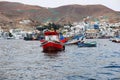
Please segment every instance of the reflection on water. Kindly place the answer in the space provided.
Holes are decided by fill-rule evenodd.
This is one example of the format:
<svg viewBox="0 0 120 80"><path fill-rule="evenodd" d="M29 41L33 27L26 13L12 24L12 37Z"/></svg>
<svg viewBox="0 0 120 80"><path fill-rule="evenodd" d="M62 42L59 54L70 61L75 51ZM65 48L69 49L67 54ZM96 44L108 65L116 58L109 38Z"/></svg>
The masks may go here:
<svg viewBox="0 0 120 80"><path fill-rule="evenodd" d="M59 57L61 53L59 52L61 51L54 51L52 52L43 52L45 56L52 58L54 58Z"/></svg>
<svg viewBox="0 0 120 80"><path fill-rule="evenodd" d="M99 43L97 43L97 47L87 48L88 47L79 48L78 46L74 45L72 45L66 46L66 50L61 52L57 52L53 53L53 52L48 53L42 52L42 47L40 47L40 45L39 41L33 41L13 40L0 40L0 80L120 80L120 44L113 43L108 40L104 40L100 39L102 40L95 40Z"/></svg>

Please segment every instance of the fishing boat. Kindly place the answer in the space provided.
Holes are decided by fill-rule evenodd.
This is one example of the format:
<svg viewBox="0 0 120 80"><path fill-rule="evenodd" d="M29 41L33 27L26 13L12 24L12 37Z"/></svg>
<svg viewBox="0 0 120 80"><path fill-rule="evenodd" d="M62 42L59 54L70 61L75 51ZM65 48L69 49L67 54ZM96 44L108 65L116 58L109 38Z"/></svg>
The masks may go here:
<svg viewBox="0 0 120 80"><path fill-rule="evenodd" d="M96 47L97 44L96 41L91 41L93 42L78 42L78 47Z"/></svg>
<svg viewBox="0 0 120 80"><path fill-rule="evenodd" d="M120 43L120 36L116 36L118 37L111 38L110 41L117 43Z"/></svg>
<svg viewBox="0 0 120 80"><path fill-rule="evenodd" d="M81 35L77 35L75 36L70 40L65 43L67 45L76 44L82 40L85 39L85 36Z"/></svg>
<svg viewBox="0 0 120 80"><path fill-rule="evenodd" d="M43 49L44 52L53 51L60 51L65 50L65 47L63 43L61 42L60 42L59 38L59 34L58 33L54 31L55 32L48 31L44 33L45 37L44 43L43 41L41 44L41 45Z"/></svg>
<svg viewBox="0 0 120 80"><path fill-rule="evenodd" d="M24 30L20 29L10 29L10 31L9 31L11 35L8 39L11 39L13 37L15 39L24 39L25 35L26 37L26 32Z"/></svg>
<svg viewBox="0 0 120 80"><path fill-rule="evenodd" d="M60 42L65 43L69 40L68 39L64 37L62 33L59 34L60 38L59 36Z"/></svg>

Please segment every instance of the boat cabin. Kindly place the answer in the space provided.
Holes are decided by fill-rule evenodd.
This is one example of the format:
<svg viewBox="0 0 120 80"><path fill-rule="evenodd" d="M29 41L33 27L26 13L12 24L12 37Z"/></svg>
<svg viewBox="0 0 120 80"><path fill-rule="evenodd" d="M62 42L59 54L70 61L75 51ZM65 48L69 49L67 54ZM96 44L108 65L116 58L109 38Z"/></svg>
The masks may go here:
<svg viewBox="0 0 120 80"><path fill-rule="evenodd" d="M45 37L45 40L48 41L59 41L59 34L56 32L52 32L48 31L44 33Z"/></svg>

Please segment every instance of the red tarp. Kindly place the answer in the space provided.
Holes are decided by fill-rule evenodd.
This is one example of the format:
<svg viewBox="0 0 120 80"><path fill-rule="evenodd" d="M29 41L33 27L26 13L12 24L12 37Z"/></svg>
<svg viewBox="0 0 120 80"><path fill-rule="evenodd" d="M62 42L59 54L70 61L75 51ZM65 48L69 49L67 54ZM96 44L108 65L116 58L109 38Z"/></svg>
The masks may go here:
<svg viewBox="0 0 120 80"><path fill-rule="evenodd" d="M49 31L44 33L46 35L58 35L58 33L56 32L52 32Z"/></svg>

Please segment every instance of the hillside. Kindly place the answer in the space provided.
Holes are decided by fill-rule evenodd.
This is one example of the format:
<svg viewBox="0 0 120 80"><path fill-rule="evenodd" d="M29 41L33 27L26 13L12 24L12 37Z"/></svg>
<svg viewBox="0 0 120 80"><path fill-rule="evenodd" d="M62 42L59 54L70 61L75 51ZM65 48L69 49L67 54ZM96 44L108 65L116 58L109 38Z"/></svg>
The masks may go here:
<svg viewBox="0 0 120 80"><path fill-rule="evenodd" d="M37 6L33 6L19 3L7 2L0 2L0 12L3 16L4 15L9 18L14 19L20 19L24 18L24 19L28 18L29 20L29 18L34 20L38 20L38 18L44 19L45 18L51 16L51 13L45 8Z"/></svg>
<svg viewBox="0 0 120 80"><path fill-rule="evenodd" d="M55 8L44 8L44 7L28 5L19 3L11 2L2 2L1 0L0 5L0 24L1 22L0 26L3 23L10 23L8 22L18 23L16 22L24 19L28 19L34 22L43 23L47 22L48 21L56 22L60 24L65 24L71 22L71 23L76 21L80 21L83 20L84 17L91 16L93 17L104 16L108 17L109 19L114 21L115 20L119 21L120 19L120 12L117 12L102 5L68 5Z"/></svg>
<svg viewBox="0 0 120 80"><path fill-rule="evenodd" d="M88 16L96 17L101 16L106 16L110 18L111 17L116 17L120 16L116 14L119 13L102 5L85 5L87 6L79 5L66 5L68 6L63 6L56 8L52 9L56 12L60 14L56 15L57 16L61 17L60 18L60 22L62 18L63 21L67 21L67 19L68 19L69 22L71 20L71 22L75 21L79 21L85 17ZM72 18L70 19L67 18Z"/></svg>

